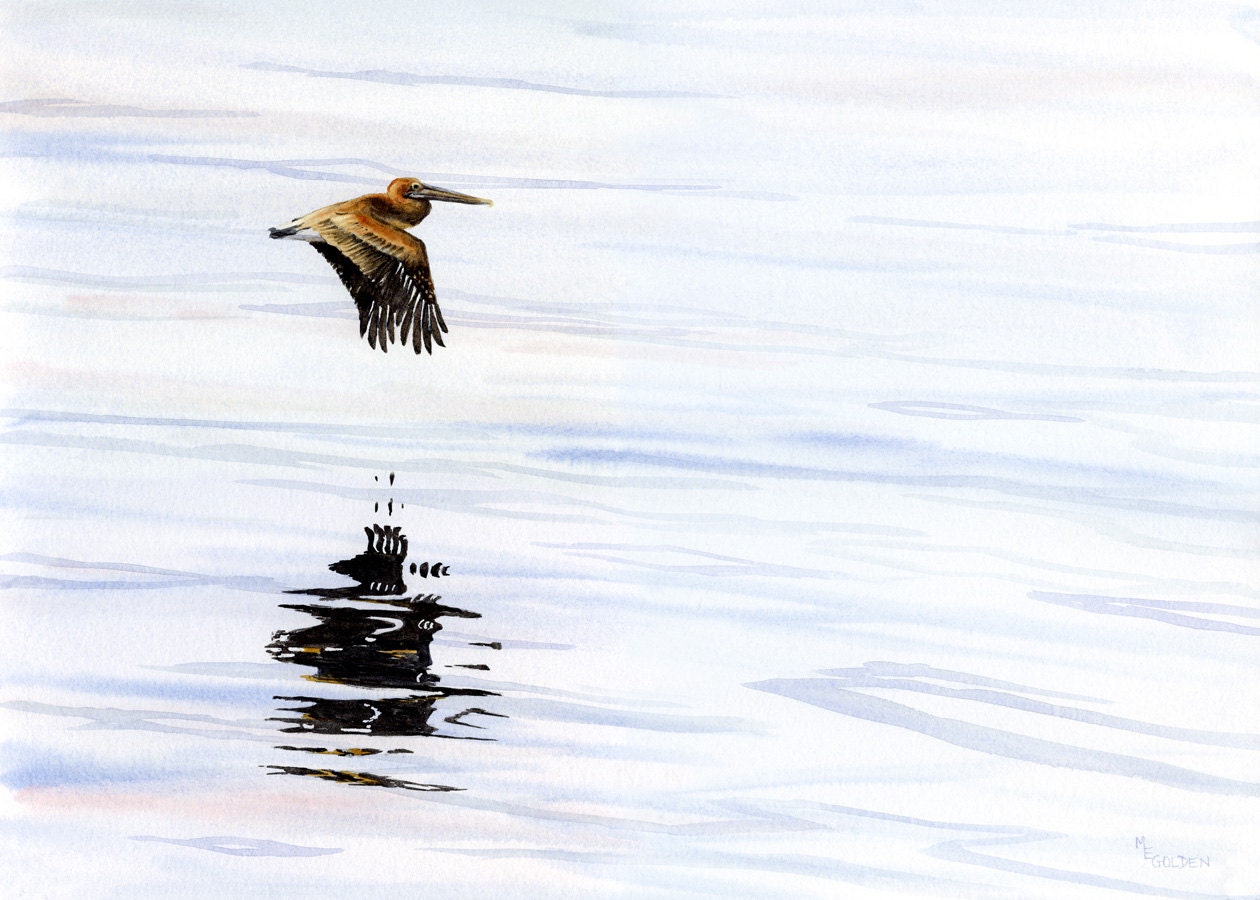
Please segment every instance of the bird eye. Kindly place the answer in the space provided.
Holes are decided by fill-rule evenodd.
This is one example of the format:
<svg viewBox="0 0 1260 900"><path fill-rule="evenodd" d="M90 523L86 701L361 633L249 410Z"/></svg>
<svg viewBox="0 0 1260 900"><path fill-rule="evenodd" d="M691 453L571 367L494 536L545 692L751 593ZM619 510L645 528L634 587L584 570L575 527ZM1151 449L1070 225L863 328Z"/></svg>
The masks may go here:
<svg viewBox="0 0 1260 900"><path fill-rule="evenodd" d="M410 188L410 190L417 191L421 189L422 185L419 183L413 183Z"/></svg>

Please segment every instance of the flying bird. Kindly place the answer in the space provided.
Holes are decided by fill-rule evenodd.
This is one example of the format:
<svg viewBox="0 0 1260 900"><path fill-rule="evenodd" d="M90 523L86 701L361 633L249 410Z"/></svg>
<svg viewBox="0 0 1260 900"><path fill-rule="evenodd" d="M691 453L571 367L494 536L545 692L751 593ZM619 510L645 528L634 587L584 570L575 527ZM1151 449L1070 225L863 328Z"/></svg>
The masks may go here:
<svg viewBox="0 0 1260 900"><path fill-rule="evenodd" d="M366 336L371 347L387 352L390 342L411 343L415 353L432 352L432 343L445 346L441 334L448 331L435 296L425 244L405 230L418 224L431 212L431 201L492 205L492 201L425 184L414 178L393 179L384 194L370 194L327 206L292 220L289 225L270 229L270 237L306 240L332 265L358 308L361 336Z"/></svg>

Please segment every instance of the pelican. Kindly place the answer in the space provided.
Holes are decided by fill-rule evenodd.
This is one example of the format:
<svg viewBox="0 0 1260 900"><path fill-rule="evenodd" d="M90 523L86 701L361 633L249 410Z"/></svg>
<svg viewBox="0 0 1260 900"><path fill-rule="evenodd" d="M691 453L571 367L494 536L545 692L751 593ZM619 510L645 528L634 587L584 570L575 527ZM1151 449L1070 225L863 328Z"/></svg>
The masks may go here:
<svg viewBox="0 0 1260 900"><path fill-rule="evenodd" d="M282 227L269 229L271 238L306 240L330 263L355 302L359 313L360 331L372 347L387 352L390 342L411 343L416 354L432 352L432 343L445 346L441 334L448 331L437 302L424 243L405 230L418 224L430 213L432 200L492 206L492 201L429 185L414 178L393 179L384 194L370 194L315 210Z"/></svg>

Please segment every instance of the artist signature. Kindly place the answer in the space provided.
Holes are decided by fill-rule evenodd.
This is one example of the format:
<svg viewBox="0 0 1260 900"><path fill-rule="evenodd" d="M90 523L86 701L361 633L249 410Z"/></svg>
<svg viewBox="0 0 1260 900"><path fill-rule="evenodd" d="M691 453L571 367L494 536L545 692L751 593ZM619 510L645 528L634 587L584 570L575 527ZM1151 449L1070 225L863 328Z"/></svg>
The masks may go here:
<svg viewBox="0 0 1260 900"><path fill-rule="evenodd" d="M1148 843L1144 836L1137 836L1135 840L1135 848L1141 851L1145 861L1149 862L1152 867L1166 869L1188 869L1211 868L1211 858L1207 856L1192 856L1177 854L1162 853Z"/></svg>

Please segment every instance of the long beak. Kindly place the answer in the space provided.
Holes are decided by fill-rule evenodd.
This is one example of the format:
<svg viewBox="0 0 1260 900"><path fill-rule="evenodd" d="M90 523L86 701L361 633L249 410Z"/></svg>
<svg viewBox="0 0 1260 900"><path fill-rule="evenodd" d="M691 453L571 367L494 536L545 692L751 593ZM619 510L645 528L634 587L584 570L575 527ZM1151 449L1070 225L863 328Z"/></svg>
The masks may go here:
<svg viewBox="0 0 1260 900"><path fill-rule="evenodd" d="M494 205L491 200L480 198L454 191L431 186L425 186L418 190L410 191L405 195L412 199L454 202L467 204Z"/></svg>

